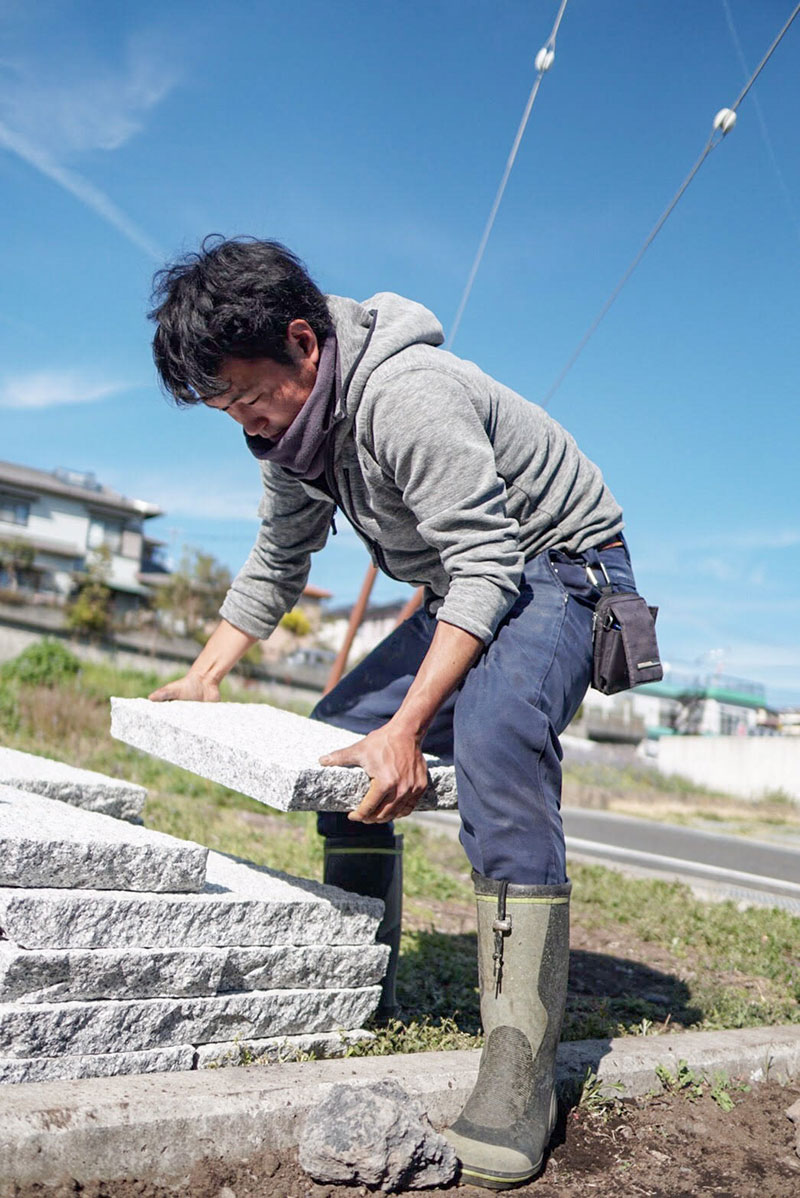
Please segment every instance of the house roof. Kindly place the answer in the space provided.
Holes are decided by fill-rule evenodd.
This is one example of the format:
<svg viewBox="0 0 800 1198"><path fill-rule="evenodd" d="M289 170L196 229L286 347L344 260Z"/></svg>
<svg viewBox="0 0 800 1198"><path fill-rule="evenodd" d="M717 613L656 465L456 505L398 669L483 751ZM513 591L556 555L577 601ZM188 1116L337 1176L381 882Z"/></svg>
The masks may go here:
<svg viewBox="0 0 800 1198"><path fill-rule="evenodd" d="M63 470L49 472L14 463L0 461L0 489L10 490L25 497L34 497L41 493L57 495L78 500L93 508L136 515L146 519L163 514L157 505L134 499L130 499L98 483L92 474Z"/></svg>
<svg viewBox="0 0 800 1198"><path fill-rule="evenodd" d="M324 589L308 583L304 588L302 594L308 598L324 600L332 597L332 593Z"/></svg>

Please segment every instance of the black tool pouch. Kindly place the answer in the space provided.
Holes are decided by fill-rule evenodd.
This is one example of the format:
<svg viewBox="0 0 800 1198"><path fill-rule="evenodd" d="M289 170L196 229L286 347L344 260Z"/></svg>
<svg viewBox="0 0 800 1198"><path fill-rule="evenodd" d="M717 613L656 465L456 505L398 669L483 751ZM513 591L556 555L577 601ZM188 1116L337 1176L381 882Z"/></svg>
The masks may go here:
<svg viewBox="0 0 800 1198"><path fill-rule="evenodd" d="M639 594L623 592L613 593L605 589L595 608L592 687L605 694L614 694L646 682L659 681L663 676L655 630L658 607L649 607Z"/></svg>

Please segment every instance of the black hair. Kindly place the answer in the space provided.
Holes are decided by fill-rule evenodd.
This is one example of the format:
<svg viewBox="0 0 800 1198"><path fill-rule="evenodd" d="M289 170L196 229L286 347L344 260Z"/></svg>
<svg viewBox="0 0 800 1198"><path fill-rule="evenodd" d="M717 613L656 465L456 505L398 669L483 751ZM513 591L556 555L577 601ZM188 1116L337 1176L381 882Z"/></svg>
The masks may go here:
<svg viewBox="0 0 800 1198"><path fill-rule="evenodd" d="M226 357L252 358L265 357L286 365L293 362L286 349L287 328L292 319L306 319L322 346L333 327L325 298L295 254L278 242L245 238L225 239L219 234L204 238L198 253L189 253L156 273L153 280L152 309L147 316L158 324L153 343L154 360L164 389L181 405L196 403L224 392L229 384L219 376L220 362Z"/></svg>

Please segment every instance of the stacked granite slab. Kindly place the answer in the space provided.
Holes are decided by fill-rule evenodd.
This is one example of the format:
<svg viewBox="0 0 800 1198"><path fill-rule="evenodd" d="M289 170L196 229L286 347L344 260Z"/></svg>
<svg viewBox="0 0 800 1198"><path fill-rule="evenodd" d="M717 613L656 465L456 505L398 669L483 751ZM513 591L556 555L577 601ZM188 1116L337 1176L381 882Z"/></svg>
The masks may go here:
<svg viewBox="0 0 800 1198"><path fill-rule="evenodd" d="M92 811L134 822L139 821L146 797L146 790L142 787L92 771L71 766L58 761L0 746L0 784L62 801Z"/></svg>
<svg viewBox="0 0 800 1198"><path fill-rule="evenodd" d="M332 1051L364 1033L361 1026L377 1005L388 949L373 943L383 904L220 855L194 844L8 787L0 787L0 1080L14 1082L182 1069L301 1050Z"/></svg>
<svg viewBox="0 0 800 1198"><path fill-rule="evenodd" d="M368 790L369 778L360 767L321 767L319 757L354 744L362 738L357 734L262 704L180 702L154 703L144 699L112 698L111 736L280 810L346 811L357 806ZM429 756L429 786L418 806L419 810L457 806L454 769Z"/></svg>

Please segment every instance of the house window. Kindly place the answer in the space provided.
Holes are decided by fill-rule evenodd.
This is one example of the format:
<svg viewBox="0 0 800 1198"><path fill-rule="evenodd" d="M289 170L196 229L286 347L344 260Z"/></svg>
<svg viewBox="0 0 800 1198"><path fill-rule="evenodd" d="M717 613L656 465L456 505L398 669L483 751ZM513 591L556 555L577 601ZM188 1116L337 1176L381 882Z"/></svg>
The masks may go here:
<svg viewBox="0 0 800 1198"><path fill-rule="evenodd" d="M30 502L8 494L0 494L0 521L18 525L28 525L30 510Z"/></svg>
<svg viewBox="0 0 800 1198"><path fill-rule="evenodd" d="M97 549L105 545L113 553L117 553L121 550L123 529L124 525L122 521L92 518L89 528L87 543L89 549Z"/></svg>

